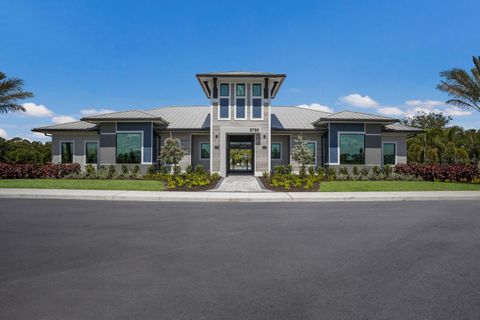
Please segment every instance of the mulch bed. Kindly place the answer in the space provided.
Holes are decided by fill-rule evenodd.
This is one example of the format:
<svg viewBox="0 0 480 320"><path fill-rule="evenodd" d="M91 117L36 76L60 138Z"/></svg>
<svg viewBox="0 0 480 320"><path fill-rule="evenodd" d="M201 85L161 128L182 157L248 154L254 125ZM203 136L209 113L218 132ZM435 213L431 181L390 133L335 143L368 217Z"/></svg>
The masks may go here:
<svg viewBox="0 0 480 320"><path fill-rule="evenodd" d="M271 185L269 179L267 179L263 177L259 177L260 180L264 187L265 188L272 191L281 192L318 192L320 185L319 183L315 183L313 188L307 190L302 187L298 188L293 185L287 191L285 188L281 187L275 187Z"/></svg>

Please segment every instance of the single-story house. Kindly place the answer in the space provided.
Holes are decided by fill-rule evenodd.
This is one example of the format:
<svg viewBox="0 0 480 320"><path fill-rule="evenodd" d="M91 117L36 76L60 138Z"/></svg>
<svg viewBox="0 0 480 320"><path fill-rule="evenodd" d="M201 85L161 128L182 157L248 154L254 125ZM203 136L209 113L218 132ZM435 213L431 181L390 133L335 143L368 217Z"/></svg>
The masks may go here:
<svg viewBox="0 0 480 320"><path fill-rule="evenodd" d="M42 132L52 137L52 158L54 163L71 163L102 165L138 164L144 169L152 165L162 165L160 151L167 137L176 138L187 153L181 162L181 167L201 165L212 172L217 172L224 176L230 173L249 173L257 176L279 165L291 165L297 171L299 166L292 157L292 152L299 135L314 155L316 166L334 167L345 166L374 166L393 165L407 162L406 138L408 134L419 133L419 129L401 125L397 119L374 114L346 111L333 113L293 106L271 106L272 102L284 82L285 74L257 72L223 72L196 74L198 81L210 103L206 106L169 106L145 110L134 110L84 117L79 121L34 128L34 132Z"/></svg>

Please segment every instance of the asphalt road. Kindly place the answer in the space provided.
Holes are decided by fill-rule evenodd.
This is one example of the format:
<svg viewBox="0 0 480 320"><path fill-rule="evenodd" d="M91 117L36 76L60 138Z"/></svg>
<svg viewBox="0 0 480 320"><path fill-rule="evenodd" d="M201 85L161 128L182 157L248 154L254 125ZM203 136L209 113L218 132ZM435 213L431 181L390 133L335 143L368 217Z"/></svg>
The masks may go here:
<svg viewBox="0 0 480 320"><path fill-rule="evenodd" d="M390 202L293 204L245 203L241 204L122 202L38 200L4 200L0 201L0 319L236 319L430 319L441 320L480 319L480 201Z"/></svg>

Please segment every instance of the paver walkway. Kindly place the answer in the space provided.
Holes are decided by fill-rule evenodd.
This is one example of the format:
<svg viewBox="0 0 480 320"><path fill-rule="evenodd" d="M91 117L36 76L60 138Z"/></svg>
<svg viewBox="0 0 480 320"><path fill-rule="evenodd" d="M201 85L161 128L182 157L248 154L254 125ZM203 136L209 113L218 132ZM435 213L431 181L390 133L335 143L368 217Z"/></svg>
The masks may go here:
<svg viewBox="0 0 480 320"><path fill-rule="evenodd" d="M258 181L254 176L242 175L230 175L225 177L217 189L211 190L214 192L262 192L266 191L260 185Z"/></svg>

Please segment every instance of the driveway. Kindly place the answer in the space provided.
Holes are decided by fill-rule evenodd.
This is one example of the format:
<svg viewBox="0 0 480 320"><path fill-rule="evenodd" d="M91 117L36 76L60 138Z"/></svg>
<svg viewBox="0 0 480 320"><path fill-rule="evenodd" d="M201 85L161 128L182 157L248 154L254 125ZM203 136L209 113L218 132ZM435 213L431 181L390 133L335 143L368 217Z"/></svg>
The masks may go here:
<svg viewBox="0 0 480 320"><path fill-rule="evenodd" d="M220 203L103 202L99 201L1 199L0 204L0 319L290 319L480 319L480 201L452 201L313 203Z"/></svg>

